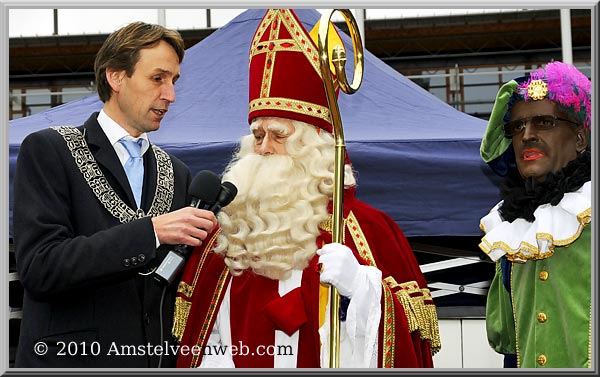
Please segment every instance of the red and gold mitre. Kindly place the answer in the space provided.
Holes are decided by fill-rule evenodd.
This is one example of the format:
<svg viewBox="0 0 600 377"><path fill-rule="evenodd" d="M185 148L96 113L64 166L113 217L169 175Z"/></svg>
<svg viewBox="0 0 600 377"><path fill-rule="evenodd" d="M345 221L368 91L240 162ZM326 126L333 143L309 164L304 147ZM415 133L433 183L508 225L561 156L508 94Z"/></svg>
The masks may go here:
<svg viewBox="0 0 600 377"><path fill-rule="evenodd" d="M269 9L261 21L252 40L249 59L249 124L255 117L268 116L288 118L308 123L332 133L332 121L320 69L319 52L315 42L291 9ZM332 34L331 28L329 34L331 40L333 33L341 41L335 30Z"/></svg>

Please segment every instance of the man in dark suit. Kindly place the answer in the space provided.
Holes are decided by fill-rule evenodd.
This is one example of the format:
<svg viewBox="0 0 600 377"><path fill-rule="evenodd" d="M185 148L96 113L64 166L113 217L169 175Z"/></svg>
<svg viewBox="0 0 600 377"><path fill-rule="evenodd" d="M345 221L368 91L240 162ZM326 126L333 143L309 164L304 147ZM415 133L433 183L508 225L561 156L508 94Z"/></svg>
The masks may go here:
<svg viewBox="0 0 600 377"><path fill-rule="evenodd" d="M171 288L163 288L154 281L152 271L163 259L172 244L199 246L217 223L212 212L188 206L187 189L191 180L190 171L181 161L149 143L147 133L156 130L175 97L174 85L180 74L180 64L184 54L184 43L179 33L160 26L137 22L126 26L110 35L96 56L95 71L99 97L104 103L103 110L93 114L81 127L54 127L33 133L23 141L18 158L14 184L14 243L18 270L25 292L20 338L15 367L172 367L176 350L170 349L173 299ZM138 182L127 166L136 159L122 140L134 140L143 156L143 171L137 170Z"/></svg>

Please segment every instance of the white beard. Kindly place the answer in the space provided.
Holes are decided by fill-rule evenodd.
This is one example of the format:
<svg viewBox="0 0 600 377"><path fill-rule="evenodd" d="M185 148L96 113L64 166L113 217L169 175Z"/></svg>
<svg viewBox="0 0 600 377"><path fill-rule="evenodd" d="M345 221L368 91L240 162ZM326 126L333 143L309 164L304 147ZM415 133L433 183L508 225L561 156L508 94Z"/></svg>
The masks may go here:
<svg viewBox="0 0 600 377"><path fill-rule="evenodd" d="M320 232L318 225L329 217L327 210L330 194L321 192L323 187L330 187L332 183L330 178L317 178L322 176L333 177L327 172L314 172L315 163L309 155L296 159L288 155L277 155L263 156L252 153L242 156L231 165L222 180L232 182L238 189L238 193L234 201L222 211L219 216L222 232L219 236L215 252L224 254L225 260L233 275L238 275L247 269L252 269L254 273L274 279L285 279L290 276L292 269L304 269L317 250L316 239Z"/></svg>

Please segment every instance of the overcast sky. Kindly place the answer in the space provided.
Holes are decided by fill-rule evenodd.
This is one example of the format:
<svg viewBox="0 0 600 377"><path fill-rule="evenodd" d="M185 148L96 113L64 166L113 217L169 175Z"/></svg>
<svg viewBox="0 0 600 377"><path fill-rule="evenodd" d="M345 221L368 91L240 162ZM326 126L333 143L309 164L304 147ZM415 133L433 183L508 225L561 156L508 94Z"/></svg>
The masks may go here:
<svg viewBox="0 0 600 377"><path fill-rule="evenodd" d="M154 23L159 22L159 13L157 9L58 9L58 35L69 35L109 33L132 21L144 21ZM52 9L9 9L9 37L30 36L48 36L54 33L54 13ZM509 9L397 9L367 9L366 14L367 19L399 18L438 15L484 13L504 11L513 11ZM207 27L207 14L206 9L166 9L164 13L166 26L175 29L190 29ZM211 27L219 27L225 24L245 10L246 9L224 9L211 9ZM342 20L342 15L334 15L334 21Z"/></svg>

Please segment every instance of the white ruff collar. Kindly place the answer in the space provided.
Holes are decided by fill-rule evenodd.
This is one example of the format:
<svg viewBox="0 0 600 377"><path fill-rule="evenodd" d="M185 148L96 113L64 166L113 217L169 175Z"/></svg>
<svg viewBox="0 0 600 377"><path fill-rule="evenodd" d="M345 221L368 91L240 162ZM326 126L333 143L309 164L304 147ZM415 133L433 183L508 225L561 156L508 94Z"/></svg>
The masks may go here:
<svg viewBox="0 0 600 377"><path fill-rule="evenodd" d="M565 193L563 199L555 206L543 204L534 211L535 221L531 223L521 218L516 219L511 223L502 219L498 210L504 201L499 202L480 222L480 228L486 233L479 246L494 262L506 254L508 260L522 263L528 260L539 260L553 256L555 246L567 246L574 242L581 234L583 230L591 221L591 181L587 181L579 190L569 193Z"/></svg>

